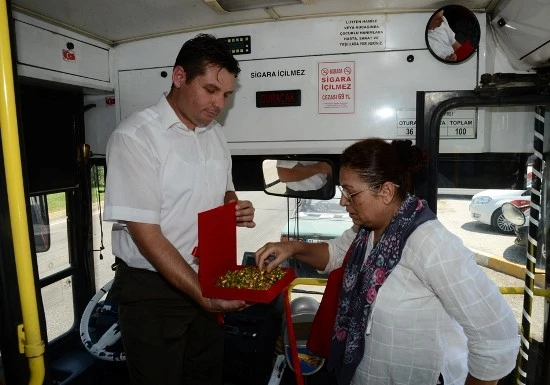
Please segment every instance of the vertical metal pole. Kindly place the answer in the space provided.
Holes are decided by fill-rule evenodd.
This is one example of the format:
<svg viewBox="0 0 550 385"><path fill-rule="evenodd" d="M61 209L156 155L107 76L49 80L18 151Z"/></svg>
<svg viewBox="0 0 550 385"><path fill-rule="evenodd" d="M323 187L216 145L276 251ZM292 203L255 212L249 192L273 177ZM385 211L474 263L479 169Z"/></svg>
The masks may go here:
<svg viewBox="0 0 550 385"><path fill-rule="evenodd" d="M541 199L542 161L545 106L535 106L534 148L535 160L533 166L533 174L531 194L530 216L529 223L526 267L524 300L521 331L521 337L520 354L518 358L518 373L517 384L522 385L527 385L529 349L531 341L530 334L534 284L535 280L534 274L535 272L537 249L538 227L540 211Z"/></svg>
<svg viewBox="0 0 550 385"><path fill-rule="evenodd" d="M545 272L545 289L550 288L550 260L547 256L548 245L550 244L550 224L548 221L550 205L549 197L550 187L550 167L544 167L541 191L542 191L541 216L544 220L540 230L542 237L538 239L543 242L537 246L541 249L541 263ZM542 383L539 385L550 385L550 342L550 332L549 315L550 297L546 297L544 305L544 325L543 344L542 377ZM543 143L543 164L550 165L550 130L545 130ZM550 113L546 112L545 119L548 119Z"/></svg>
<svg viewBox="0 0 550 385"><path fill-rule="evenodd" d="M45 366L44 359L45 345L42 339L41 334L33 271L29 236L21 160L20 145L17 126L15 103L14 86L7 2L0 1L0 129L2 140L2 149L4 156L5 172L13 245L16 259L17 281L19 288L23 321L14 332L18 333L20 348L20 352L25 354L28 358L30 373L29 384L36 385L43 383L45 375Z"/></svg>

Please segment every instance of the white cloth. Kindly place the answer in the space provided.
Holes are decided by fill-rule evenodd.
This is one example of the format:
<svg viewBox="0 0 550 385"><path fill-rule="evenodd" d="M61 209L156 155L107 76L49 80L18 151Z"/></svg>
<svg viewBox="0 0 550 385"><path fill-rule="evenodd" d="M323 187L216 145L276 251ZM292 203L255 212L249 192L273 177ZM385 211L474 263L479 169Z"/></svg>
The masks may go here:
<svg viewBox="0 0 550 385"><path fill-rule="evenodd" d="M421 225L411 234L406 243L399 263L379 290L366 333L366 344L364 356L352 381L352 385L401 385L436 384L440 372L443 376L445 385L463 385L468 372L481 380L492 380L506 376L515 367L519 344L518 326L514 314L496 286L476 264L472 251L466 248L458 237L451 233L436 219ZM344 256L356 233L350 228L339 238L328 241L330 257L325 273L341 266ZM372 249L372 233L367 252Z"/></svg>
<svg viewBox="0 0 550 385"><path fill-rule="evenodd" d="M206 127L197 127L194 131L187 129L177 116L163 95L157 104L134 114L121 122L110 138L107 148L107 174L104 219L108 221L129 221L154 224L159 224L164 235L178 250L185 260L197 271L198 266L191 252L198 242L197 213L223 205L226 191L234 191L231 173L231 156L220 125L215 121ZM141 255L125 227L113 226L112 246L114 254L132 267L154 270L153 266Z"/></svg>
<svg viewBox="0 0 550 385"><path fill-rule="evenodd" d="M308 178L299 181L291 182L285 182L287 187L295 191L304 191L317 190L321 188L326 184L327 178L327 173L318 173ZM305 166L311 165L319 162L314 161L296 161L278 160L276 166L278 167L290 169L294 168L298 164Z"/></svg>
<svg viewBox="0 0 550 385"><path fill-rule="evenodd" d="M449 26L445 17L443 17L443 21L440 26L432 30L428 30L428 39L430 47L436 55L443 59L455 53L453 46L456 43L455 34Z"/></svg>

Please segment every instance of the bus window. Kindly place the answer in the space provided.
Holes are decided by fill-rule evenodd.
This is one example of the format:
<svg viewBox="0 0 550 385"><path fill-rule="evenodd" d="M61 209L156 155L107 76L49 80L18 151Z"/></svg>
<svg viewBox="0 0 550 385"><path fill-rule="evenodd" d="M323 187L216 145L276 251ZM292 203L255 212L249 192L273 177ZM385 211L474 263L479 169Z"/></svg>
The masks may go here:
<svg viewBox="0 0 550 385"><path fill-rule="evenodd" d="M50 246L50 232L47 200L44 195L30 197L30 207L33 230L34 240L36 252L44 252L49 250Z"/></svg>
<svg viewBox="0 0 550 385"><path fill-rule="evenodd" d="M31 197L31 206L33 221L33 226L35 230L35 240L39 277L41 281L71 268L69 253L68 224L66 208L66 192L61 192ZM74 318L72 284L72 275L67 273L67 276L52 283L48 283L41 287L48 337L51 340L67 332L74 323ZM40 223L38 228L34 218L39 214ZM43 238L47 236L47 248ZM44 230L37 234L36 229ZM33 204L33 198L38 198Z"/></svg>
<svg viewBox="0 0 550 385"><path fill-rule="evenodd" d="M37 237L36 229L41 228L45 231L44 225L36 227L33 213L33 225L35 229L35 237L37 257L38 262L39 278L42 279L69 267L70 268L67 235L67 219L65 203L65 193L56 193L41 196L44 202L48 202L43 207L47 207L47 211L41 213L41 220L47 224L47 247L43 247L43 245L36 241ZM44 234L38 234L41 238ZM43 242L42 238L39 242Z"/></svg>
<svg viewBox="0 0 550 385"><path fill-rule="evenodd" d="M66 278L55 282L42 288L41 291L47 328L47 334L50 341L62 335L71 329L75 322L74 315L73 293L72 282L72 275Z"/></svg>

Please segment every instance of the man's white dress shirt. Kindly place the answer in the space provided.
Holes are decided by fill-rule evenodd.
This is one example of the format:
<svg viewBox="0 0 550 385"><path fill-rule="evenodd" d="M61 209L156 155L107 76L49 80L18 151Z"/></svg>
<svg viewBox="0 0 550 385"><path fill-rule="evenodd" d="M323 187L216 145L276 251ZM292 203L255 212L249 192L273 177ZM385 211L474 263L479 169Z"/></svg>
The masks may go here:
<svg viewBox="0 0 550 385"><path fill-rule="evenodd" d="M224 204L225 191L234 191L231 172L231 156L220 125L214 121L206 127L198 127L192 132L179 119L163 95L157 104L134 114L121 122L110 138L107 149L107 176L104 219L108 221L130 221L160 225L163 234L178 250L196 272L199 266L191 253L198 241L197 214ZM113 254L125 261L131 267L154 270L153 266L138 251L125 226L113 226Z"/></svg>

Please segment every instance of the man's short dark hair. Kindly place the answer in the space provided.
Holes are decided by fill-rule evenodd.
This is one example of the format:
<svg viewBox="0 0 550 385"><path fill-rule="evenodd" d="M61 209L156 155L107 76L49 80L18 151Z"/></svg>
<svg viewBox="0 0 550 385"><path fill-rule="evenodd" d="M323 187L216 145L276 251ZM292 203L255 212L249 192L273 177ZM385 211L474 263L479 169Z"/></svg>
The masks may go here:
<svg viewBox="0 0 550 385"><path fill-rule="evenodd" d="M215 36L208 34L200 34L195 37L185 42L181 48L176 59L174 66L180 66L186 71L186 83L190 83L194 78L205 73L205 68L209 65L214 65L225 69L237 77L240 72L239 64L230 51L226 42L222 40L218 40Z"/></svg>

